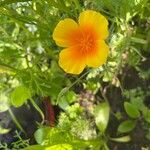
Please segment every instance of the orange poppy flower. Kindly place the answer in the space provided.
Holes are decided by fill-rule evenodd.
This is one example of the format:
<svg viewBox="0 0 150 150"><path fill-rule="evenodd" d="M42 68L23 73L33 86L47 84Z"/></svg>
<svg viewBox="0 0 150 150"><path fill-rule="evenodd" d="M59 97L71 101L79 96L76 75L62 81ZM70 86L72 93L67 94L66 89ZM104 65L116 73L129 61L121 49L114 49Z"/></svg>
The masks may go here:
<svg viewBox="0 0 150 150"><path fill-rule="evenodd" d="M66 48L60 52L59 57L59 64L60 66L65 72L73 74L80 74L86 66L91 67L98 67L105 63L108 55L109 49L107 45L104 40L106 39L109 33L108 32L108 22L105 17L98 12L90 10L85 10L87 11L82 12L79 17L78 24L73 20L69 18L67 18L59 22L54 30L53 34L53 38L58 46Z"/></svg>

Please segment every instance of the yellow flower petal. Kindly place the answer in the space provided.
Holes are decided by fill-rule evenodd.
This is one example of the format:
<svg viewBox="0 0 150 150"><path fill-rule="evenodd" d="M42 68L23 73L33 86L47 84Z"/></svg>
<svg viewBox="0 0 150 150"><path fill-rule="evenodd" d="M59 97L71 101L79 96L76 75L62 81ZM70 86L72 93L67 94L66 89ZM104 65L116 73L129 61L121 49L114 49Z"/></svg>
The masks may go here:
<svg viewBox="0 0 150 150"><path fill-rule="evenodd" d="M87 66L92 67L98 67L102 65L106 62L108 56L109 50L109 48L107 44L103 41L99 41L98 46L97 44L97 49L95 50L96 51L87 56L87 58L86 62Z"/></svg>
<svg viewBox="0 0 150 150"><path fill-rule="evenodd" d="M78 24L73 20L68 18L66 19L65 19L59 22L55 28L52 37L53 35L53 38L58 46L65 47L67 47L71 45L70 41L70 37L73 32L78 28Z"/></svg>
<svg viewBox="0 0 150 150"><path fill-rule="evenodd" d="M73 74L79 74L83 71L86 66L86 65L90 67L98 67L105 63L107 59L109 48L105 42L104 40L106 39L109 33L108 32L108 22L104 16L97 12L92 10L88 10L83 12L82 12L79 17L79 25L73 20L68 18L63 20L59 22L54 30L53 34L53 38L58 46L65 47L67 48L63 50L62 50L59 55L59 64L60 66L65 72Z"/></svg>
<svg viewBox="0 0 150 150"><path fill-rule="evenodd" d="M93 27L91 28L95 28L95 30L97 33L99 37L99 39L103 40L106 39L109 33L108 30L108 22L105 17L98 12L91 10L87 10L85 11L84 11L80 14L79 19L79 25L84 26L88 26L86 25Z"/></svg>
<svg viewBox="0 0 150 150"><path fill-rule="evenodd" d="M86 65L85 66L85 61L83 57L78 54L78 51L72 48L69 48L62 50L59 55L59 64L60 66L65 72L73 74L80 74L82 72Z"/></svg>

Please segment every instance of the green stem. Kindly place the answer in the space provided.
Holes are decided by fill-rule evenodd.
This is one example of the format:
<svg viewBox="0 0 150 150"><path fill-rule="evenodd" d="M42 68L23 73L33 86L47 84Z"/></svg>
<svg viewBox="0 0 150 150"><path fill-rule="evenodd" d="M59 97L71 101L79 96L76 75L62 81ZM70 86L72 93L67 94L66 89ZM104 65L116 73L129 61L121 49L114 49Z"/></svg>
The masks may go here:
<svg viewBox="0 0 150 150"><path fill-rule="evenodd" d="M10 107L8 110L8 111L10 115L12 118L12 119L16 125L22 132L26 134L25 130L22 128L21 124L20 124L15 116L12 111Z"/></svg>
<svg viewBox="0 0 150 150"><path fill-rule="evenodd" d="M85 76L92 70L89 69L88 71L83 74L72 84L67 88L69 89L75 85L77 83Z"/></svg>
<svg viewBox="0 0 150 150"><path fill-rule="evenodd" d="M149 42L146 40L135 37L131 37L131 41L136 43L143 44L147 44Z"/></svg>
<svg viewBox="0 0 150 150"><path fill-rule="evenodd" d="M57 98L56 105L58 104L60 98L72 87L77 83L85 76L92 70L89 70L82 75L73 83L68 87L66 87L59 92L61 93L59 93Z"/></svg>
<svg viewBox="0 0 150 150"><path fill-rule="evenodd" d="M42 111L39 106L35 103L35 101L31 98L30 100L35 109L38 111L41 116L42 120L41 124L42 123L43 125L44 121L44 115Z"/></svg>

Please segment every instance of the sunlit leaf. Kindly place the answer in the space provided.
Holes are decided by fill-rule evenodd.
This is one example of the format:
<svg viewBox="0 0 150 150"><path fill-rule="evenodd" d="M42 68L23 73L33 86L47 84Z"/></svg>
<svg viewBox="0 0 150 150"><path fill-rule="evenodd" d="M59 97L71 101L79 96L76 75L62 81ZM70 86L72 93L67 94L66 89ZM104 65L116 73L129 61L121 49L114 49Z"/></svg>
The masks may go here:
<svg viewBox="0 0 150 150"><path fill-rule="evenodd" d="M35 139L38 144L42 144L43 141L48 138L48 136L51 130L51 128L47 127L43 127L45 128L39 128L34 134Z"/></svg>
<svg viewBox="0 0 150 150"><path fill-rule="evenodd" d="M95 107L94 111L95 121L98 128L101 132L105 132L105 130L107 126L109 119L110 108L108 104L109 103L103 102L105 103L101 103Z"/></svg>
<svg viewBox="0 0 150 150"><path fill-rule="evenodd" d="M25 148L23 149L25 150L45 150L46 147L45 146L37 145L31 145L33 146L29 146Z"/></svg>
<svg viewBox="0 0 150 150"><path fill-rule="evenodd" d="M24 149L25 150L73 150L73 147L69 144L56 144L58 145L48 146L44 146L36 145L30 146Z"/></svg>
<svg viewBox="0 0 150 150"><path fill-rule="evenodd" d="M11 94L11 102L13 106L18 107L19 107L24 104L27 100L28 99L31 97L31 93L30 93L29 89L24 86L20 86L16 88L15 89Z"/></svg>
<svg viewBox="0 0 150 150"><path fill-rule="evenodd" d="M67 144L57 144L59 145L49 146L51 147L46 147L46 149L44 150L73 150L73 147L71 145Z"/></svg>
<svg viewBox="0 0 150 150"><path fill-rule="evenodd" d="M0 134L7 134L10 130L11 129L6 129L0 126Z"/></svg>

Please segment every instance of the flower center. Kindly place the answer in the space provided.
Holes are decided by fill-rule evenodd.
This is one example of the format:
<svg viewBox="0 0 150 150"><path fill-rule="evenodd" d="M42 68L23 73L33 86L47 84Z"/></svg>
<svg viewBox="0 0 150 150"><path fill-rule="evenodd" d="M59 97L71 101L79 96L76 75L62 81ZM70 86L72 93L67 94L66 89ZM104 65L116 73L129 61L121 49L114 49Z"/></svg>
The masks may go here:
<svg viewBox="0 0 150 150"><path fill-rule="evenodd" d="M87 33L83 33L83 35L81 35L80 39L79 37L80 42L79 40L79 46L80 50L84 53L87 53L91 51L95 46L95 41L93 35L92 35L88 33L86 34Z"/></svg>
<svg viewBox="0 0 150 150"><path fill-rule="evenodd" d="M96 34L92 28L88 27L79 27L79 29L74 33L73 34L73 38L72 36L73 43L72 41L73 45L77 46L76 47L78 51L79 50L81 53L82 54L86 55L91 53L95 50L97 41L97 37Z"/></svg>

